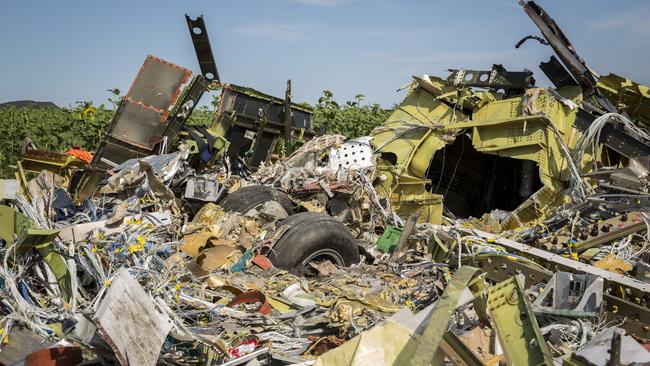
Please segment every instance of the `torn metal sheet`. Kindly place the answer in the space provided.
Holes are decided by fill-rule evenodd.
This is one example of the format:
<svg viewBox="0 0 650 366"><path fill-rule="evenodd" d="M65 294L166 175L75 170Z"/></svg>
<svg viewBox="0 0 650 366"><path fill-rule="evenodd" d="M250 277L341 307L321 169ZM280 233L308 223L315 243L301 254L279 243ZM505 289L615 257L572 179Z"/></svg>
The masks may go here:
<svg viewBox="0 0 650 366"><path fill-rule="evenodd" d="M15 326L9 335L13 341L3 348L0 354L0 364L5 365L21 365L25 358L30 354L41 349L53 346L54 342L36 334L27 328L20 326Z"/></svg>
<svg viewBox="0 0 650 366"><path fill-rule="evenodd" d="M107 225L109 220L103 220L70 226L62 228L59 233L59 238L63 241L67 241L78 242L89 238L89 234L100 230L104 235L120 232L124 229L127 221L139 221L145 224L149 224L159 226L167 226L171 224L172 217L170 212L164 212L160 213L154 212L155 213L139 214L140 215L127 216L116 225Z"/></svg>
<svg viewBox="0 0 650 366"><path fill-rule="evenodd" d="M467 287L475 276L479 273L478 269L470 267L461 267L452 279L435 308L431 313L426 327L423 331L421 337L411 337L399 354L395 361L395 365L429 365L435 359L440 360L440 352L438 346L446 330L449 319L452 314L458 306L463 294L468 291Z"/></svg>
<svg viewBox="0 0 650 366"><path fill-rule="evenodd" d="M251 167L257 167L269 158L278 137L284 135L284 100L262 93L251 88L243 87L232 84L225 84L222 89L221 106L211 128L230 141L230 145L226 153L233 162L239 157L246 157ZM297 139L311 139L315 134L312 127L312 109L296 103L291 103L290 132Z"/></svg>
<svg viewBox="0 0 650 366"><path fill-rule="evenodd" d="M370 364L379 366L384 365L393 365L403 348L412 336L411 332L405 327L393 322L386 322L385 324L375 327L368 331L363 333L331 351L326 353L316 360L313 366L338 366L342 365L357 366L368 365Z"/></svg>
<svg viewBox="0 0 650 366"><path fill-rule="evenodd" d="M27 149L21 156L21 160L20 162L23 169L28 172L39 173L44 170L48 170L57 174L63 175L71 169L86 167L87 163L76 157L68 154L51 151L38 150L34 149Z"/></svg>
<svg viewBox="0 0 650 366"><path fill-rule="evenodd" d="M106 294L94 315L94 319L98 326L98 331L114 351L121 365L156 365L163 342L172 328L172 324L168 316L162 314L158 311L150 297L133 277L129 274L128 269L122 269L114 277Z"/></svg>
<svg viewBox="0 0 650 366"><path fill-rule="evenodd" d="M116 114L120 118L114 121L109 132L110 136L127 143L146 150L152 150L155 145L161 141L165 127L163 123L165 119L165 115L162 111L152 108L145 104L136 102L126 97L120 108ZM115 161L107 156L106 158L117 164L123 163L120 161ZM132 128L137 125L139 128Z"/></svg>
<svg viewBox="0 0 650 366"><path fill-rule="evenodd" d="M129 159L143 157L152 154L155 146L162 142L170 109L179 97L181 91L180 86L187 82L191 74L189 70L173 64L156 57L149 55L146 59L127 94L121 102L108 129L106 136L94 156L91 164L94 168L104 171L115 167ZM177 136L171 136L172 140ZM180 128L176 125L175 130Z"/></svg>
<svg viewBox="0 0 650 366"><path fill-rule="evenodd" d="M532 71L527 70L516 72L508 71L501 65L494 64L491 70L483 70L479 71L473 70L454 70L450 69L451 73L446 80L448 84L456 86L468 86L481 87L519 91L522 91L535 85Z"/></svg>
<svg viewBox="0 0 650 366"><path fill-rule="evenodd" d="M578 351L571 357L571 361L575 362L588 364L594 366L623 365L629 365L633 364L637 365L646 364L650 364L650 352L621 329L616 327L611 327L596 336L582 349ZM612 340L616 334L620 335L619 351L615 352L612 348L613 344ZM613 360L614 354L620 357L618 361Z"/></svg>

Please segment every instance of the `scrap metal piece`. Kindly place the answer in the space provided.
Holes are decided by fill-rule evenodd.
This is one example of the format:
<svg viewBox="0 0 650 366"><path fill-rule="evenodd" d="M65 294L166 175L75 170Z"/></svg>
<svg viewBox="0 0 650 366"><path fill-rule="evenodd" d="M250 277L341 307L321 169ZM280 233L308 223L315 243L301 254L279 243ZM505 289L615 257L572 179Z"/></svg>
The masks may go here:
<svg viewBox="0 0 650 366"><path fill-rule="evenodd" d="M269 364L271 356L270 354L270 350L268 347L264 347L238 358L221 364L221 366L251 365L259 365L261 366Z"/></svg>
<svg viewBox="0 0 650 366"><path fill-rule="evenodd" d="M154 148L162 139L167 127L166 122L168 118L170 108L179 98L181 86L187 82L192 72L187 69L150 55L145 60L129 91L120 104L107 131L106 135L93 159L91 165L101 170L106 170L114 167L129 159L142 157L153 154Z"/></svg>
<svg viewBox="0 0 650 366"><path fill-rule="evenodd" d="M112 348L121 365L156 365L161 348L168 333L172 328L172 323L166 314L159 313L150 297L133 277L129 273L127 268L120 270L114 278L107 292L94 316L98 332Z"/></svg>
<svg viewBox="0 0 650 366"><path fill-rule="evenodd" d="M545 365L550 366L554 365L550 351L541 333L535 316L528 302L523 286L524 280L520 274L488 289L487 298L487 306L491 316L491 320L509 365Z"/></svg>
<svg viewBox="0 0 650 366"><path fill-rule="evenodd" d="M650 264L647 263L642 261L638 261L635 266L636 276L634 277L645 282L650 282Z"/></svg>
<svg viewBox="0 0 650 366"><path fill-rule="evenodd" d="M546 13L544 9L531 0L527 2L521 2L526 13L540 30L547 41L575 79L580 81L581 85L586 92L593 92L596 86L596 80L594 76L582 59L576 52L574 47L553 19Z"/></svg>
<svg viewBox="0 0 650 366"><path fill-rule="evenodd" d="M42 170L47 170L63 176L66 171L71 169L84 167L88 164L76 157L68 154L51 151L32 149L27 149L21 156L20 162L23 169L28 172L40 173Z"/></svg>
<svg viewBox="0 0 650 366"><path fill-rule="evenodd" d="M581 253L591 248L597 247L603 244L612 242L617 239L624 238L631 234L648 230L647 229L644 216L642 212L628 212L602 221L576 227L573 234L567 231L563 232L557 232L536 240L536 246L543 247L550 249L567 247L575 248L571 250Z"/></svg>
<svg viewBox="0 0 650 366"><path fill-rule="evenodd" d="M140 170L145 172L147 179L148 184L151 191L156 197L164 201L169 202L173 206L176 202L176 198L172 190L166 185L157 177L151 164L143 159L139 161Z"/></svg>
<svg viewBox="0 0 650 366"><path fill-rule="evenodd" d="M635 158L650 155L650 142L638 136L634 136L627 132L624 126L616 122L604 124L600 132L600 139L598 142L612 149L622 155L628 158ZM582 132L586 131L595 119L594 116L582 109L579 109L576 115L574 126Z"/></svg>
<svg viewBox="0 0 650 366"><path fill-rule="evenodd" d="M25 357L34 352L44 348L50 347L54 342L53 340L40 336L28 328L20 325L15 325L11 330L9 336L11 340L8 344L3 345L2 350L0 353L0 364L5 365L18 365L23 364Z"/></svg>
<svg viewBox="0 0 650 366"><path fill-rule="evenodd" d="M291 89L291 81L290 78L287 82L287 86L285 91L284 108L284 146L285 150L284 152L285 156L289 156L293 151L291 140L291 117L292 113L291 108L291 100L292 96Z"/></svg>
<svg viewBox="0 0 650 366"><path fill-rule="evenodd" d="M635 82L615 74L610 73L609 75L599 77L597 86L604 96L617 105L619 109L627 114L639 124L639 127L647 128L650 124L650 87Z"/></svg>
<svg viewBox="0 0 650 366"><path fill-rule="evenodd" d="M650 156L639 157L630 159L626 167L611 174L612 183L617 186L638 191L643 190L647 195L648 185L648 179L650 172Z"/></svg>
<svg viewBox="0 0 650 366"><path fill-rule="evenodd" d="M560 271L555 273L542 292L533 303L531 307L535 313L559 315L562 316L593 316L597 315L602 305L603 299L603 279L594 275L586 274L576 274Z"/></svg>
<svg viewBox="0 0 650 366"><path fill-rule="evenodd" d="M211 82L215 81L219 82L220 80L212 50L204 20L202 15L193 20L187 13L185 16L199 64L203 76Z"/></svg>
<svg viewBox="0 0 650 366"><path fill-rule="evenodd" d="M568 360L568 365L583 365L598 366L621 365L645 365L650 363L650 353L640 344L631 337L625 334L625 331L617 327L609 327L598 334L584 347L574 353ZM614 341L618 337L618 342Z"/></svg>
<svg viewBox="0 0 650 366"><path fill-rule="evenodd" d="M440 348L451 360L455 365L464 366L484 366L483 362L477 357L458 336L451 331L447 330L444 334L440 343ZM429 323L435 304L431 304L422 310L414 314L408 309L403 309L392 315L387 322L394 322L408 329L413 337L417 337L421 335L423 331Z"/></svg>
<svg viewBox="0 0 650 366"><path fill-rule="evenodd" d="M373 152L372 148L369 142L370 138L368 136L347 141L339 147L334 147L330 150L329 157L329 169L336 171L346 172L350 170L357 170L367 168L373 166L372 158Z"/></svg>
<svg viewBox="0 0 650 366"><path fill-rule="evenodd" d="M59 229L44 229L33 227L32 221L12 207L0 205L0 239L4 240L9 245L15 244L19 253L24 253L27 249L50 243L59 233Z"/></svg>
<svg viewBox="0 0 650 366"><path fill-rule="evenodd" d="M90 233L100 229L104 235L108 235L123 231L126 226L125 222L138 220L145 224L149 224L157 227L171 225L172 221L172 217L169 211L164 212L155 212L124 217L127 220L121 220L120 225L109 225L109 220L104 220L78 224L62 228L58 234L59 238L65 242L69 241L76 242L87 239Z"/></svg>
<svg viewBox="0 0 650 366"><path fill-rule="evenodd" d="M534 260L540 264L560 270L582 273L589 273L603 278L605 282L605 289L611 288L615 292L619 292L623 289L627 293L640 299L650 292L650 284L615 273L597 268L588 264L583 263L558 255L504 238L498 237L493 234L474 229L462 229L486 239L491 240L508 250Z"/></svg>
<svg viewBox="0 0 650 366"><path fill-rule="evenodd" d="M605 286L612 293L603 292L603 304L605 318L609 321L618 323L631 334L646 342L650 341L650 329L645 325L650 323L650 310L645 306L638 303L649 295L642 289L626 287L619 283L607 281L611 279L623 278L630 279L614 273L606 271L541 250L537 249L540 254L545 253L545 256L532 256L538 264L526 258L513 255L478 255L470 262L486 272L487 279L494 281L503 281L519 274L524 274L528 285L549 281L553 273L539 264L542 264L549 268L578 272L589 272L591 268L605 275L615 275L605 279ZM508 247L509 242L503 245L505 239L499 239L496 244ZM557 262L558 257L566 260L561 263ZM635 280L630 283L644 283ZM630 301L620 297L630 297ZM523 253L515 249L513 252ZM587 271L580 270L587 267ZM486 235L485 238L492 237ZM581 267L576 269L572 267Z"/></svg>
<svg viewBox="0 0 650 366"><path fill-rule="evenodd" d="M408 239L413 233L416 228L417 221L421 211L415 211L408 217L400 235L399 240L391 257L393 260L400 257L407 251L408 247Z"/></svg>
<svg viewBox="0 0 650 366"><path fill-rule="evenodd" d="M50 346L52 347L42 349L32 353L25 357L24 362L24 366L56 365L77 365L82 363L83 361L82 351L80 347L68 346Z"/></svg>
<svg viewBox="0 0 650 366"><path fill-rule="evenodd" d="M578 84L553 54L547 62L541 62L539 65L540 68L549 79L555 86L556 88L560 88L570 86L578 86Z"/></svg>
<svg viewBox="0 0 650 366"><path fill-rule="evenodd" d="M443 337L452 314L458 306L463 294L469 291L467 287L480 271L476 268L465 266L459 269L447 286L436 306L434 310L430 313L427 326L422 333L421 337L414 337L410 338L396 359L394 365L410 365L421 366L430 365L435 357L439 357L439 351L438 347Z"/></svg>
<svg viewBox="0 0 650 366"><path fill-rule="evenodd" d="M518 72L507 71L502 65L494 64L490 71L463 70L449 69L451 74L446 78L448 85L459 86L463 86L480 87L498 89L510 89L516 91L521 91L534 86L535 81L530 70L526 70Z"/></svg>
<svg viewBox="0 0 650 366"><path fill-rule="evenodd" d="M143 64L126 95L127 98L136 103L140 103L145 106L154 110L167 112L170 106L174 104L178 98L180 93L180 87L190 79L191 71L187 69L171 63L155 56L148 55Z"/></svg>
<svg viewBox="0 0 650 366"><path fill-rule="evenodd" d="M56 285L66 303L71 301L74 290L74 284L72 280L72 274L69 269L64 256L55 251L51 242L40 244L33 246L36 248L43 260L51 270L56 280L56 284L52 283L52 285ZM50 233L50 238L55 236L59 232Z"/></svg>
<svg viewBox="0 0 650 366"><path fill-rule="evenodd" d="M0 239L4 240L9 245L13 244L17 238L19 239L26 235L31 226L31 222L27 217L11 207L3 205L0 205Z"/></svg>
<svg viewBox="0 0 650 366"><path fill-rule="evenodd" d="M409 338L414 336L412 330L401 324L392 321L391 320L363 332L334 349L330 350L319 357L314 364L314 366L338 366L345 365L350 366L381 365L397 365L395 360Z"/></svg>
<svg viewBox="0 0 650 366"><path fill-rule="evenodd" d="M192 176L188 178L184 195L185 199L197 200L207 202L215 202L226 192L226 187L218 182L211 176Z"/></svg>
<svg viewBox="0 0 650 366"><path fill-rule="evenodd" d="M117 118L111 125L108 132L110 136L119 140L136 146L143 149L152 150L155 144L159 142L165 127L162 122L165 120L166 111L158 110L141 103L136 102L126 97L116 113ZM113 156L106 156L115 163L122 163L122 161L115 161Z"/></svg>
<svg viewBox="0 0 650 366"><path fill-rule="evenodd" d="M231 161L235 161L240 157L246 157L250 163L250 166L256 168L261 163L269 158L279 137L285 135L285 109L283 100L252 89L231 84L226 84L222 89L222 102L217 115L211 129L218 131L218 135L227 138L230 142L227 153ZM296 103L291 103L291 135L310 140L315 134L312 128L312 109Z"/></svg>
<svg viewBox="0 0 650 366"><path fill-rule="evenodd" d="M183 92L178 101L175 109L170 115L167 121L166 128L163 135L171 140L169 145L173 145L174 141L190 116L198 104L203 94L207 91L210 84L210 81L200 74L194 78Z"/></svg>
<svg viewBox="0 0 650 366"><path fill-rule="evenodd" d="M466 344L455 334L448 330L443 336L443 342L441 342L440 347L456 366L483 366L484 364L476 355L472 350L468 348Z"/></svg>
<svg viewBox="0 0 650 366"><path fill-rule="evenodd" d="M622 238L634 233L647 230L647 226L643 214L636 212L629 212L608 220L605 224L596 224L597 231L588 233L593 237L580 242L576 245L576 249L578 252L582 252L586 250L617 239Z"/></svg>
<svg viewBox="0 0 650 366"><path fill-rule="evenodd" d="M262 292L258 291L248 291L237 295L225 306L229 307L233 307L237 305L244 304L253 304L258 303L261 305L254 311L256 311L263 315L268 315L271 311L271 306L266 297Z"/></svg>

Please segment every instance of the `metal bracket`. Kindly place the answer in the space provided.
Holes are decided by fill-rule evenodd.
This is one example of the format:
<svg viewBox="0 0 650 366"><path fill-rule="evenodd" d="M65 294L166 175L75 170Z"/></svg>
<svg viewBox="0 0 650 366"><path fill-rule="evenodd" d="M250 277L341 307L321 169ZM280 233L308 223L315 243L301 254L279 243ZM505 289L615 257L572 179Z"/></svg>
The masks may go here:
<svg viewBox="0 0 650 366"><path fill-rule="evenodd" d="M449 69L451 73L446 80L449 85L458 86L483 87L486 88L522 91L535 85L532 71L526 70L519 72L514 72L508 71L501 65L494 64L491 71L481 70L463 70Z"/></svg>
<svg viewBox="0 0 650 366"><path fill-rule="evenodd" d="M487 295L488 299L487 304L491 317L492 322L504 351L505 356L509 365L545 365L550 366L554 365L552 356L539 328L536 317L529 305L526 294L523 289L523 276L517 275L490 288Z"/></svg>
<svg viewBox="0 0 650 366"><path fill-rule="evenodd" d="M624 130L623 127L615 123L606 123L603 127L600 133L600 138L599 142L628 158L632 158L650 155L650 141L645 141L634 137ZM579 109L576 115L574 126L583 133L587 130L595 118L595 117L582 109Z"/></svg>
<svg viewBox="0 0 650 366"><path fill-rule="evenodd" d="M502 281L519 274L524 274L529 285L541 282L547 282L552 276L553 272L543 268L531 261L510 255L482 255L475 258L471 263L486 272L487 279L491 281ZM603 293L603 304L605 320L618 323L632 335L647 342L650 338L650 328L645 324L650 324L650 312L646 306L625 300L611 294Z"/></svg>
<svg viewBox="0 0 650 366"><path fill-rule="evenodd" d="M194 47L202 74L205 78L211 82L215 81L219 82L220 80L213 54L206 27L202 15L193 20L186 14L185 16L192 39Z"/></svg>
<svg viewBox="0 0 650 366"><path fill-rule="evenodd" d="M570 86L578 86L578 84L564 67L555 56L551 56L548 62L541 62L539 65L540 68L553 84L558 88Z"/></svg>
<svg viewBox="0 0 650 366"><path fill-rule="evenodd" d="M603 279L594 275L586 274L575 274L567 272L558 271L553 276L543 291L532 304L532 308L536 313L557 315L564 316L594 316L598 314L602 304L603 298Z"/></svg>
<svg viewBox="0 0 650 366"><path fill-rule="evenodd" d="M184 91L176 105L175 109L172 115L169 119L163 135L167 136L171 139L175 139L194 109L198 104L200 99L207 89L210 83L204 76L199 75L195 77Z"/></svg>

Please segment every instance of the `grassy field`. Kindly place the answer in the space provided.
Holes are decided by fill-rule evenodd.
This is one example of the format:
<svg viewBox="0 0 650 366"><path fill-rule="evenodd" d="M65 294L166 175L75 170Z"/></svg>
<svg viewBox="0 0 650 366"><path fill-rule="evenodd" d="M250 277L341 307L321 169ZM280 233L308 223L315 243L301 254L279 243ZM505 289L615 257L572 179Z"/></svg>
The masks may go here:
<svg viewBox="0 0 650 366"><path fill-rule="evenodd" d="M113 109L102 106L94 107L87 103L78 103L75 107L66 108L46 107L0 107L0 178L13 178L15 162L20 159L20 151L23 140L29 136L40 150L65 151L76 145L92 152L97 148L114 113ZM386 119L390 111L383 109L378 105L362 104L363 95L359 95L353 100L340 105L334 101L332 93L326 90L323 96L314 107L314 124L317 132L323 125L327 133L339 133L351 138L366 135L375 127ZM216 114L212 108L202 107L195 110L187 123L193 125L200 124L209 125Z"/></svg>

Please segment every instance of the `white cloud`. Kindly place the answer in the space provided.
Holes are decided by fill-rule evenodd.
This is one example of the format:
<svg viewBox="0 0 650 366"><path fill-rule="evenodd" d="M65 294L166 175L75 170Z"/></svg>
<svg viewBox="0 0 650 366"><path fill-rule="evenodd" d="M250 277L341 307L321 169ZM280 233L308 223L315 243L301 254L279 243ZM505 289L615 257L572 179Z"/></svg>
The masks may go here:
<svg viewBox="0 0 650 366"><path fill-rule="evenodd" d="M259 23L246 26L242 26L235 28L232 32L239 35L250 36L269 39L275 41L285 42L312 41L316 39L357 38L366 39L406 37L422 37L437 32L433 29L396 29L384 30L380 29L376 30L366 29L346 29L323 26L319 26L308 24L283 24ZM322 1L320 0L308 0L311 1Z"/></svg>
<svg viewBox="0 0 650 366"><path fill-rule="evenodd" d="M450 66L457 67L464 64L480 62L489 65L501 62L505 60L512 59L515 53L513 50L476 50L472 51L447 51L434 54L414 55L405 55L383 54L374 53L366 55L367 57L383 61L414 64L449 64Z"/></svg>
<svg viewBox="0 0 650 366"><path fill-rule="evenodd" d="M233 30L233 33L243 35L269 39L274 41L285 42L295 42L307 40L307 34L308 24L279 24L261 23L247 26L238 27Z"/></svg>
<svg viewBox="0 0 650 366"><path fill-rule="evenodd" d="M354 37L398 37L421 36L435 34L436 30L432 29L391 29L387 30L362 30L351 32L353 31L346 31L346 35Z"/></svg>
<svg viewBox="0 0 650 366"><path fill-rule="evenodd" d="M607 17L602 17L588 22L587 25L591 31L624 31L641 36L650 36L650 24L647 19L650 17L650 8L642 8L617 14L611 14Z"/></svg>

